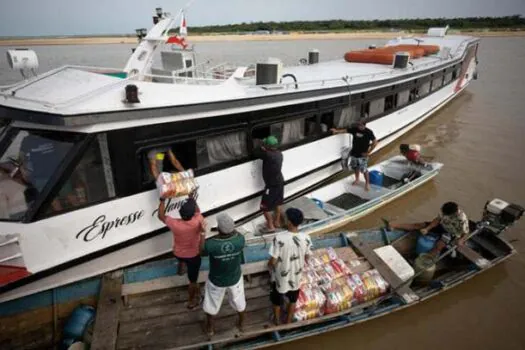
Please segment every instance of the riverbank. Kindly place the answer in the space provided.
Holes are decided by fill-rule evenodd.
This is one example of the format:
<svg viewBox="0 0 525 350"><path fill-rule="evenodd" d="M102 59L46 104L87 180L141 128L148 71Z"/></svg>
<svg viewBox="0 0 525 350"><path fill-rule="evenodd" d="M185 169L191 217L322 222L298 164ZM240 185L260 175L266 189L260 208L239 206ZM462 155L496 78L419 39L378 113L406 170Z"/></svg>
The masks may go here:
<svg viewBox="0 0 525 350"><path fill-rule="evenodd" d="M356 32L313 33L268 34L261 34L263 35L251 34L245 35L229 34L189 35L188 42L238 41L274 41L297 40L333 40L394 38L399 36L414 35L418 34L408 33L403 31L395 32L385 32L375 31L371 32L361 31ZM137 38L130 36L109 36L97 37L72 37L16 38L0 39L0 46L26 46L49 45L79 45L102 44L137 44ZM483 31L479 32L455 32L452 34L462 34L480 37L502 37L525 36L525 31Z"/></svg>

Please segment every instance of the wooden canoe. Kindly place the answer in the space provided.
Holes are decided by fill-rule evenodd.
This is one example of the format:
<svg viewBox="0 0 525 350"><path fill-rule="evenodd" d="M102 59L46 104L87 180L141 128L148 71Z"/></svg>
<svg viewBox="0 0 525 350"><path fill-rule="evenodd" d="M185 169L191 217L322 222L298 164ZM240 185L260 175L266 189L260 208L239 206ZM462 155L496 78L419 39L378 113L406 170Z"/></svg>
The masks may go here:
<svg viewBox="0 0 525 350"><path fill-rule="evenodd" d="M204 316L202 311L190 311L184 306L187 295L187 278L176 274L177 266L175 258L151 262L20 299L0 304L0 343L7 348L49 348L60 339L60 330L74 306L83 303L98 305L95 324L84 340L91 343L93 349L133 349L137 348L178 349L202 348L247 349L261 348L350 326L411 306L443 292L500 263L515 253L514 248L499 235L508 228L489 221L468 241L468 245L458 250L458 257L443 259L438 265L431 284L417 285L410 280L403 282L375 253L376 248L391 246L409 263L413 264L417 234L398 231L368 230L346 233L335 233L313 240L315 249L333 247L344 261L359 261L352 265L352 274L375 268L390 285L390 292L374 299L353 303L350 308L313 319L275 327L268 324L270 309L268 277L267 269L268 247L265 243L247 246L243 252L243 270L247 302L247 322L245 332L241 334L234 329L235 313L225 302L218 316L216 334L211 340L206 337L201 327ZM209 262L204 258L198 282L206 281ZM346 255L347 247L351 247L354 253Z"/></svg>
<svg viewBox="0 0 525 350"><path fill-rule="evenodd" d="M430 181L439 174L444 164L437 162L430 162L427 167L414 166L402 156L395 156L369 167L370 172L379 171L382 175L382 185L371 185L370 191L364 191L364 181L362 176L358 185L352 186L356 176L353 174L292 200L284 205L284 209L294 207L301 209L305 215L306 223L300 227L301 231L306 232L313 236L333 231L361 218L368 215ZM260 215L239 227L238 230L243 233L249 242L257 242L257 236L263 235L266 220ZM420 172L420 176L405 184L402 179L405 175L415 169ZM266 234L264 239L268 239L273 236Z"/></svg>

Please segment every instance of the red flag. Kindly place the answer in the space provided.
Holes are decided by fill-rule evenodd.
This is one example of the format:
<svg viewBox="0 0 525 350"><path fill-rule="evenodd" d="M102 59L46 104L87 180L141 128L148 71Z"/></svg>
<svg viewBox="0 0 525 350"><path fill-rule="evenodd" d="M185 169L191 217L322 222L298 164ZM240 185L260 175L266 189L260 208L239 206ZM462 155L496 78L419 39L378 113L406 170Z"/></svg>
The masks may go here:
<svg viewBox="0 0 525 350"><path fill-rule="evenodd" d="M180 37L176 35L176 36L169 37L167 41L168 44L176 44L180 46L184 49L189 45L186 42L185 38L181 37Z"/></svg>

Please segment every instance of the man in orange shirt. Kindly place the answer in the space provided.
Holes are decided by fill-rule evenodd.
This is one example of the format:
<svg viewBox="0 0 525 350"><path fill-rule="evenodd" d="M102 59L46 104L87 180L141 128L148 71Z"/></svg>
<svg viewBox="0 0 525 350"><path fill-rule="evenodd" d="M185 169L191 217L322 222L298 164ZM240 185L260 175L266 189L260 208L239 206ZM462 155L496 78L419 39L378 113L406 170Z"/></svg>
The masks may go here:
<svg viewBox="0 0 525 350"><path fill-rule="evenodd" d="M199 209L192 193L189 197L182 205L179 211L181 218L177 219L170 217L165 214L165 198L160 198L158 213L158 218L169 227L173 234L173 252L179 263L185 263L187 266L187 275L190 283L188 289L189 296L187 307L193 309L199 306L200 298L200 292L198 283L197 283L201 262L200 252L201 244L205 239L206 223Z"/></svg>

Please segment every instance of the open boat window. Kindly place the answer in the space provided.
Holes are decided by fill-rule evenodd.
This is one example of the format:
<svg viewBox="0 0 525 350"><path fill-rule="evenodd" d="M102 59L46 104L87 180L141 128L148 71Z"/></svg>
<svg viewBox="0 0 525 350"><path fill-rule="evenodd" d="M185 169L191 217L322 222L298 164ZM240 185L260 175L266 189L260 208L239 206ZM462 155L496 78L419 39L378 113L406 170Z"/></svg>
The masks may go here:
<svg viewBox="0 0 525 350"><path fill-rule="evenodd" d="M248 157L247 137L245 130L181 141L169 145L144 150L141 155L143 166L143 184L150 184L155 181L152 172L152 167L156 167L157 171L162 172L174 172L178 171L171 158L170 151L183 169L194 169L197 174L206 169L220 165L244 159Z"/></svg>
<svg viewBox="0 0 525 350"><path fill-rule="evenodd" d="M409 102L417 101L416 100L420 98L419 93L419 89L417 88L413 88L410 90L409 97Z"/></svg>
<svg viewBox="0 0 525 350"><path fill-rule="evenodd" d="M220 164L242 159L248 157L247 142L247 134L243 131L239 131L220 135L197 139L197 168L201 169Z"/></svg>
<svg viewBox="0 0 525 350"><path fill-rule="evenodd" d="M105 148L105 136L103 133L93 140L90 144L74 169L67 177L66 182L61 182L60 189L51 202L46 211L46 216L53 215L101 202L111 198L115 196L113 178L109 156L104 152Z"/></svg>
<svg viewBox="0 0 525 350"><path fill-rule="evenodd" d="M410 90L406 90L399 92L397 95L397 106L399 106L400 107L405 105L408 104L411 92Z"/></svg>
<svg viewBox="0 0 525 350"><path fill-rule="evenodd" d="M352 106L342 108L335 113L336 117L335 122L334 128L347 128L360 119L360 105L350 105Z"/></svg>
<svg viewBox="0 0 525 350"><path fill-rule="evenodd" d="M320 127L318 123L316 115L294 119L269 125L256 127L252 131L252 138L254 142L254 147L258 147L263 139L271 135L275 136L278 139L281 146L291 146L302 143L304 141L309 138L317 137L324 128L329 129L329 125L333 125L334 115L326 113L324 121L329 124L322 128L323 120L322 118Z"/></svg>
<svg viewBox="0 0 525 350"><path fill-rule="evenodd" d="M450 83L452 81L453 77L453 73L451 72L449 72L445 74L444 81L444 85L446 85Z"/></svg>
<svg viewBox="0 0 525 350"><path fill-rule="evenodd" d="M397 94L393 94L385 97L384 107L384 111L386 112L395 109L397 106Z"/></svg>
<svg viewBox="0 0 525 350"><path fill-rule="evenodd" d="M430 86L431 82L429 81L427 81L420 86L418 90L419 94L419 97L422 97L428 95L430 91Z"/></svg>
<svg viewBox="0 0 525 350"><path fill-rule="evenodd" d="M152 167L156 168L158 172L176 172L177 170L171 159L170 152L174 155L176 159L184 169L197 169L197 140L185 140L170 145L146 149L141 155L143 167L143 183L148 184L153 183L155 179L152 173Z"/></svg>
<svg viewBox="0 0 525 350"><path fill-rule="evenodd" d="M442 76L435 78L432 80L431 87L431 91L433 91L437 90L442 86L444 77Z"/></svg>
<svg viewBox="0 0 525 350"><path fill-rule="evenodd" d="M376 99L369 102L369 112L368 116L370 117L374 117L379 115L383 113L385 109L385 98L378 98L380 99Z"/></svg>
<svg viewBox="0 0 525 350"><path fill-rule="evenodd" d="M0 152L0 220L6 220L21 221L50 183L76 142L81 142L82 135L62 132L35 130L27 130L12 128L5 133L3 137Z"/></svg>

